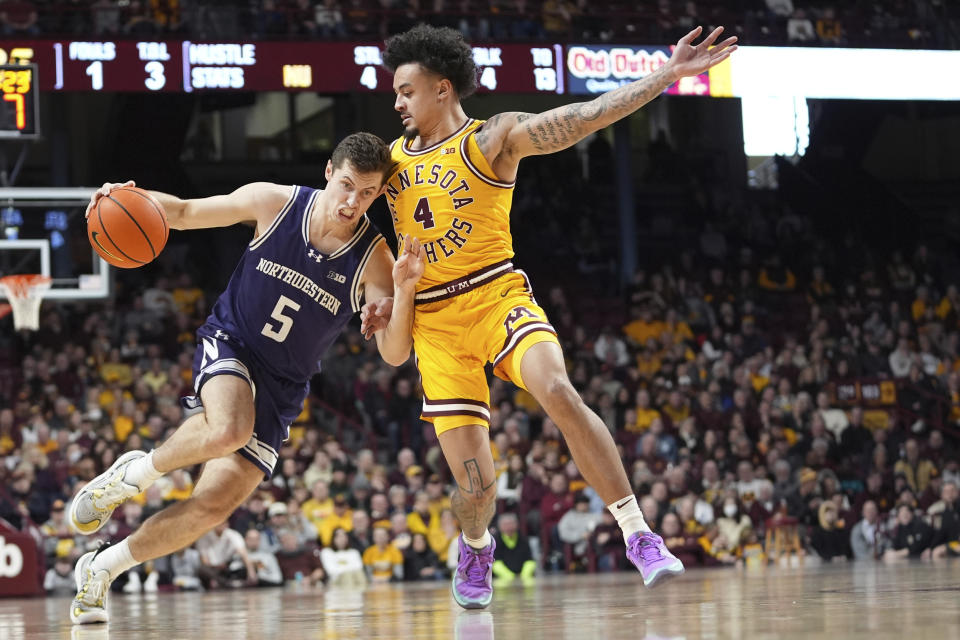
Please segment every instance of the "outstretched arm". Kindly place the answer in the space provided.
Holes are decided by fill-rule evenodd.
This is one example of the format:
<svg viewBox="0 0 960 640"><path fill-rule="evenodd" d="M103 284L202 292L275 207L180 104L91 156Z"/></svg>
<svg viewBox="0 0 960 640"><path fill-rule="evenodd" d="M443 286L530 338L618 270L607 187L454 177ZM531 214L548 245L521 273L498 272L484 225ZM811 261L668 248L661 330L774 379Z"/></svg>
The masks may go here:
<svg viewBox="0 0 960 640"><path fill-rule="evenodd" d="M290 186L259 182L241 186L230 194L184 200L168 194L154 191L149 192L158 200L165 210L171 229L193 229L230 226L237 223L256 222L258 232L266 230L289 198L292 189Z"/></svg>
<svg viewBox="0 0 960 640"><path fill-rule="evenodd" d="M267 228L289 198L292 187L262 182L241 186L232 193L204 198L184 200L172 195L156 191L148 191L162 206L170 227L174 229L193 229L230 226L237 223L255 222L259 233ZM86 217L95 209L99 200L119 188L136 186L132 180L125 183L106 183L92 195L86 211Z"/></svg>
<svg viewBox="0 0 960 640"><path fill-rule="evenodd" d="M393 366L400 366L408 360L412 343L412 334L415 287L423 273L425 265L425 256L418 239L406 235L399 259L395 263L388 248L383 243L363 274L364 296L372 303L392 296L393 301L391 314L385 328L376 331L375 335L379 351L385 362Z"/></svg>
<svg viewBox="0 0 960 640"><path fill-rule="evenodd" d="M490 118L476 134L477 144L500 180L514 180L519 160L527 156L553 153L568 148L589 135L636 111L658 96L668 87L681 78L701 73L725 60L736 48L737 37L728 38L718 45L713 46L724 29L720 26L696 46L691 43L702 33L702 27L698 27L679 40L668 63L646 77L606 93L591 101L572 104L537 114L514 112L501 113Z"/></svg>

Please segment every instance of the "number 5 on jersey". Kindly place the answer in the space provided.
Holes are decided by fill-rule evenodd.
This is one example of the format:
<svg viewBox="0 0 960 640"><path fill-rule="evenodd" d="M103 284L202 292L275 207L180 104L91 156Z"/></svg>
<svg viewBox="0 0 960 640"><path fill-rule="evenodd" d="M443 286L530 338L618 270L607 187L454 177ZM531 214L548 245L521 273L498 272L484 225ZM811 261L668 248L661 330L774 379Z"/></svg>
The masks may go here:
<svg viewBox="0 0 960 640"><path fill-rule="evenodd" d="M281 295L278 300L271 314L271 318L279 323L279 327L275 327L268 321L262 329L261 334L279 343L283 343L292 328L293 322L293 318L288 315L284 315L284 311L289 307L293 311L298 311L302 306L285 296Z"/></svg>
<svg viewBox="0 0 960 640"><path fill-rule="evenodd" d="M425 230L435 227L435 223L433 213L429 206L428 197L422 197L417 203L413 217L415 221L420 222Z"/></svg>

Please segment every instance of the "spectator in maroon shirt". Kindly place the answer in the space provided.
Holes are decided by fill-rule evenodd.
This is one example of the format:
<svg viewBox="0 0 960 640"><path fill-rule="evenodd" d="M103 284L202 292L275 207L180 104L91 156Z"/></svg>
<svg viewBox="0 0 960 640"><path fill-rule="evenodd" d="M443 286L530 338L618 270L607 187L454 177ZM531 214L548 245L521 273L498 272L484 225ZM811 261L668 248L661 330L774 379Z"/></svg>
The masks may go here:
<svg viewBox="0 0 960 640"><path fill-rule="evenodd" d="M414 451L409 448L404 448L399 450L397 457L397 466L390 474L388 478L390 485L396 485L407 486L407 477L406 473L409 468L415 465L416 461L416 457Z"/></svg>
<svg viewBox="0 0 960 640"><path fill-rule="evenodd" d="M664 515L660 527L661 534L667 547L676 557L682 561L686 568L703 564L702 556L703 550L694 537L685 534L678 516L671 512Z"/></svg>
<svg viewBox="0 0 960 640"><path fill-rule="evenodd" d="M648 433L641 437L638 443L637 459L645 462L654 475L659 476L666 470L667 462L662 456L657 435L652 433Z"/></svg>
<svg viewBox="0 0 960 640"><path fill-rule="evenodd" d="M542 499L540 503L541 534L549 539L554 529L562 517L573 505L573 496L569 491L567 477L562 473L555 473L550 477L549 492Z"/></svg>
<svg viewBox="0 0 960 640"><path fill-rule="evenodd" d="M697 421L698 426L704 431L709 430L722 430L727 422L726 418L721 410L715 397L707 391L703 391L698 395L697 409L694 415Z"/></svg>
<svg viewBox="0 0 960 640"><path fill-rule="evenodd" d="M539 535L540 529L540 508L541 502L548 492L546 471L540 463L534 461L529 467L523 478L520 494L520 513L525 514L527 529L526 534L530 535L531 531L535 535Z"/></svg>
<svg viewBox="0 0 960 640"><path fill-rule="evenodd" d="M852 508L855 513L861 513L864 504L868 501L873 501L876 505L880 513L886 513L893 507L894 501L891 492L883 485L883 475L875 470L869 474L866 480L866 488L858 494Z"/></svg>
<svg viewBox="0 0 960 640"><path fill-rule="evenodd" d="M281 546L276 555L285 581L295 580L298 573L308 585L314 585L323 581L325 576L319 549L314 545L301 545L296 534L288 530L283 530L279 536Z"/></svg>
<svg viewBox="0 0 960 640"><path fill-rule="evenodd" d="M937 469L942 469L944 462L944 458L950 458L956 456L946 444L944 440L943 433L939 430L933 430L929 436L924 456L925 458L930 460Z"/></svg>
<svg viewBox="0 0 960 640"><path fill-rule="evenodd" d="M686 474L685 470L681 467L675 467L666 473L666 477L668 497L671 503L689 493Z"/></svg>
<svg viewBox="0 0 960 640"><path fill-rule="evenodd" d="M608 510L604 508L601 521L593 531L590 540L597 558L597 566L599 571L610 571L624 568L625 563L625 544L622 533L614 517Z"/></svg>
<svg viewBox="0 0 960 640"><path fill-rule="evenodd" d="M742 496L742 506L743 510L749 517L754 528L758 533L758 535L762 535L765 530L765 524L767 519L772 515L757 496L751 493Z"/></svg>
<svg viewBox="0 0 960 640"><path fill-rule="evenodd" d="M736 389L733 394L733 407L730 414L736 413L740 415L743 421L744 428L748 434L757 434L762 427L762 425L759 414L751 402L747 392L743 389Z"/></svg>

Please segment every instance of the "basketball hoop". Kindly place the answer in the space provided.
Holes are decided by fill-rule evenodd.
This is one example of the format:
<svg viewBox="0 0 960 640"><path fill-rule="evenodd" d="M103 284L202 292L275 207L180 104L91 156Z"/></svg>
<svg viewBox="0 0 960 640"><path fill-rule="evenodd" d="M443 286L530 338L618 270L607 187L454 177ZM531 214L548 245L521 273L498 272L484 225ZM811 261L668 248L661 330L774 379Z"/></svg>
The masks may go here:
<svg viewBox="0 0 960 640"><path fill-rule="evenodd" d="M17 274L0 278L0 288L5 294L12 309L15 329L37 330L39 326L39 312L43 294L51 286L51 277L36 274Z"/></svg>

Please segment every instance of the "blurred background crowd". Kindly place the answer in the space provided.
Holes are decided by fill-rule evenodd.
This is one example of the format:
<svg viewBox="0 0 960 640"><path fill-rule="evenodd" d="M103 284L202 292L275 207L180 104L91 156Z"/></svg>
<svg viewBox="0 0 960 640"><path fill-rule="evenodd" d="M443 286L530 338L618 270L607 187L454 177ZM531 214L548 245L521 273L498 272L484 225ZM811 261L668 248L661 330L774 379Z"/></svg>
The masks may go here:
<svg viewBox="0 0 960 640"><path fill-rule="evenodd" d="M763 564L783 542L816 559L896 562L907 557L937 562L960 551L960 455L960 295L956 253L942 250L941 238L893 249L850 232L825 232L815 216L789 208L774 192L732 194L686 175L681 186L663 186L677 214L648 203L650 227L641 231L644 264L620 287L613 266L618 240L606 224L609 148L599 139L588 149L588 172L575 149L523 166L515 197L514 226L519 265L527 269L564 346L572 381L614 436L646 518L688 567ZM143 566L116 589L204 589L295 581L309 584L432 579L448 576L459 528L448 506L451 478L430 425L420 420L421 392L415 366L388 367L352 325L326 357L273 476L225 523L186 550ZM46 557L46 587L52 592L72 592L72 561L98 539L121 540L154 512L189 496L200 468L176 471L124 506L93 540L70 534L63 510L77 490L129 449L149 449L169 435L185 416L178 399L190 391L195 334L223 284L206 282L202 272L183 272L192 259L176 259L119 276L113 301L93 304L44 304L40 331L13 333L6 317L0 355L0 517L34 538ZM624 568L623 541L615 522L573 463L559 430L525 391L491 376L491 441L498 472L497 577L529 579L543 571L611 571ZM669 167L671 151L651 149Z"/></svg>
<svg viewBox="0 0 960 640"><path fill-rule="evenodd" d="M223 0L208 3L189 0L71 0L57 3L46 0L6 0L0 4L0 27L6 36L94 34L98 37L180 35L196 38L326 38L379 39L404 30L421 21L458 28L474 41L493 39L529 41L545 39L576 42L672 42L700 23L709 29L720 24L752 44L919 48L955 48L960 38L960 15L955 4L944 0L852 0L838 3L815 0L725 0L718 2L659 0L643 3L611 1L602 3L579 0Z"/></svg>

